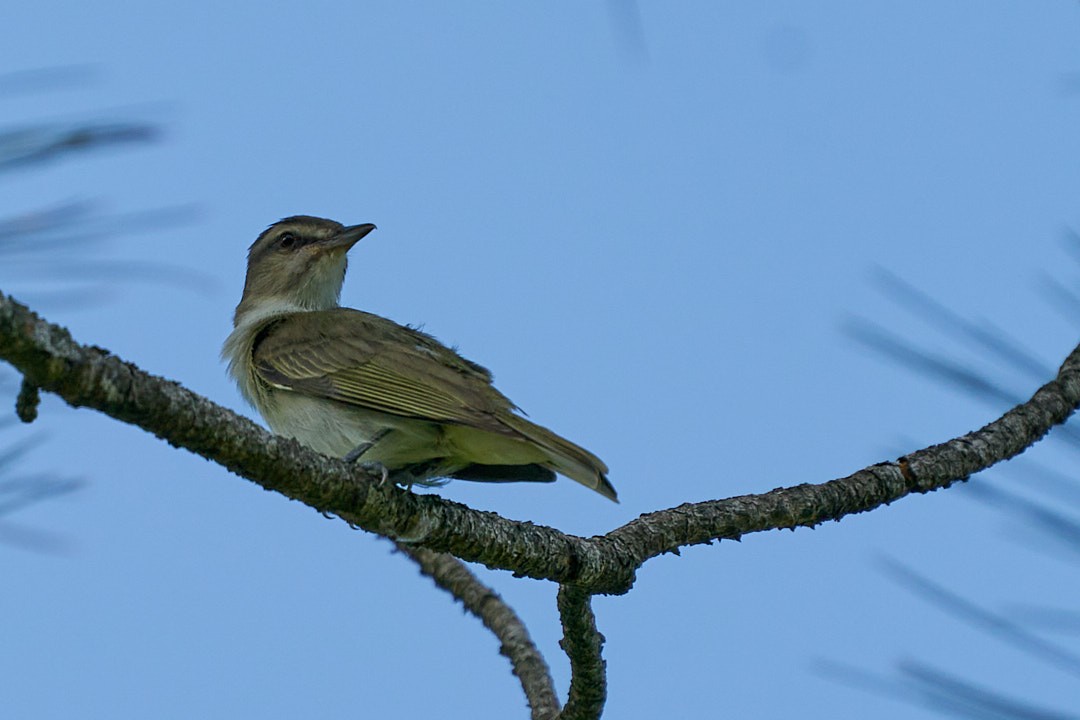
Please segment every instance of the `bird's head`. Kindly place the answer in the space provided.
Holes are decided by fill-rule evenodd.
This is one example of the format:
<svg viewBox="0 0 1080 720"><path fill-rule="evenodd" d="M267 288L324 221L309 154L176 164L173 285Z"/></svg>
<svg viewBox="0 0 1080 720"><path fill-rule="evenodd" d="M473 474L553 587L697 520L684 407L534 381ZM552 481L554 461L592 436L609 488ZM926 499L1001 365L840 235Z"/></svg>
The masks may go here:
<svg viewBox="0 0 1080 720"><path fill-rule="evenodd" d="M355 243L376 228L373 224L346 226L331 220L308 216L294 216L279 221L260 234L249 250L246 280L242 299L236 310L235 321L238 325L242 317L250 312L275 308L287 311L330 309L337 306L347 266L346 253Z"/></svg>

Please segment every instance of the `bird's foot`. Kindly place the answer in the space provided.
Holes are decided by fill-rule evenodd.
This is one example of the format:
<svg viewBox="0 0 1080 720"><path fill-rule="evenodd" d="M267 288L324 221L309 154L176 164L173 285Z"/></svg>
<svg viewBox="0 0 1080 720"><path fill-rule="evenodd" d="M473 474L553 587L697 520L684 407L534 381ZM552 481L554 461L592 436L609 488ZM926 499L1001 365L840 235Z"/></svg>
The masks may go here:
<svg viewBox="0 0 1080 720"><path fill-rule="evenodd" d="M390 478L390 472L388 468L380 462L374 461L359 462L359 466L366 471L379 474L381 478L379 482L379 486L385 486Z"/></svg>
<svg viewBox="0 0 1080 720"><path fill-rule="evenodd" d="M412 492L414 484L418 482L419 478L412 472L410 468L401 468L393 471L390 476L391 480L397 485L404 487L407 491Z"/></svg>

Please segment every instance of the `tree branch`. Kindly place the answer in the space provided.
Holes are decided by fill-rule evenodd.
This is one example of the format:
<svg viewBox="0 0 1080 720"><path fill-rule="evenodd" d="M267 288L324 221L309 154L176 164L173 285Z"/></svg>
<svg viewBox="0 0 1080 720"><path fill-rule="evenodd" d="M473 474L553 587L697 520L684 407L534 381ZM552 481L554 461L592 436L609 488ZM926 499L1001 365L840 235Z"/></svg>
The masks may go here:
<svg viewBox="0 0 1080 720"><path fill-rule="evenodd" d="M913 492L923 493L942 488L1023 451L1072 414L1080 402L1080 346L1069 355L1057 375L1030 399L978 431L819 485L798 485L761 494L695 503L647 514L603 536L585 539L526 522L516 522L431 495L416 495L384 483L365 470L314 452L289 439L271 435L248 420L174 383L147 373L101 349L77 344L66 330L50 324L0 292L0 356L18 369L29 384L56 394L73 406L91 407L212 460L257 484L381 535L524 576L572 585L592 594L621 594L633 585L636 569L650 558L689 545L771 529L810 526L879 507Z"/></svg>
<svg viewBox="0 0 1080 720"><path fill-rule="evenodd" d="M606 664L602 657L602 649L605 638L596 628L595 617L591 608L591 595L579 588L563 585L559 590L557 602L564 632L560 645L569 657L571 666L571 682L567 704L559 717L560 720L597 720L601 715L606 698Z"/></svg>
<svg viewBox="0 0 1080 720"><path fill-rule="evenodd" d="M601 541L614 543L640 563L684 545L707 543L717 539L737 539L748 533L781 528L810 527L851 514L869 511L912 493L925 493L947 487L999 462L1014 457L1041 439L1052 427L1065 421L1080 404L1080 345L1065 359L1056 378L1039 389L1030 400L1014 407L997 420L971 433L906 455L895 462L878 463L846 477L816 485L803 484L760 494L689 504L644 515L603 537Z"/></svg>
<svg viewBox="0 0 1080 720"><path fill-rule="evenodd" d="M398 549L416 562L423 574L428 576L440 587L462 602L467 611L479 618L483 623L500 641L500 653L510 660L513 673L520 681L530 707L532 720L550 720L558 715L560 707L547 664L533 642L526 627L510 606L492 589L483 584L462 562L451 556L424 548L397 543Z"/></svg>

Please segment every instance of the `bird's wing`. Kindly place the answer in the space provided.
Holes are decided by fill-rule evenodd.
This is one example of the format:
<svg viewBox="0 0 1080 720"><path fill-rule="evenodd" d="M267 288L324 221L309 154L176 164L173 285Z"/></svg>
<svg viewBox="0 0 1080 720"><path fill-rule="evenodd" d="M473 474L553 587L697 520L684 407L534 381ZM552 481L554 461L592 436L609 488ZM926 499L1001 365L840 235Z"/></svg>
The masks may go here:
<svg viewBox="0 0 1080 720"><path fill-rule="evenodd" d="M332 310L295 313L273 321L257 336L253 349L253 364L258 377L272 386L302 392L385 413L437 422L459 423L503 434L518 434L498 417L513 414L514 405L491 385L491 375L486 369L469 361L424 333L362 311L341 308Z"/></svg>
<svg viewBox="0 0 1080 720"><path fill-rule="evenodd" d="M491 384L491 374L425 333L361 311L340 308L332 310L294 313L271 321L258 333L253 344L253 367L260 380L272 386L325 398L375 411L432 422L454 424L520 440L544 451L548 461L540 464L562 473L615 500L615 491L606 477L608 467L594 454L513 412L518 409ZM475 443L478 436L458 435L468 447Z"/></svg>

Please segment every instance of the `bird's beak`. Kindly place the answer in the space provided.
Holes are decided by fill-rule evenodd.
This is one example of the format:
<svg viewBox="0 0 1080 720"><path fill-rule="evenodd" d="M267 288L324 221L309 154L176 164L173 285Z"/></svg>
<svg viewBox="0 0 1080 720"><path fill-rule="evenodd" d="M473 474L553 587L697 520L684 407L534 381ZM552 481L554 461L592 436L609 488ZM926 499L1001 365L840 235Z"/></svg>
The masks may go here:
<svg viewBox="0 0 1080 720"><path fill-rule="evenodd" d="M376 229L376 225L369 223L345 227L338 233L325 240L321 243L323 250L338 250L347 251L357 242L371 232Z"/></svg>

